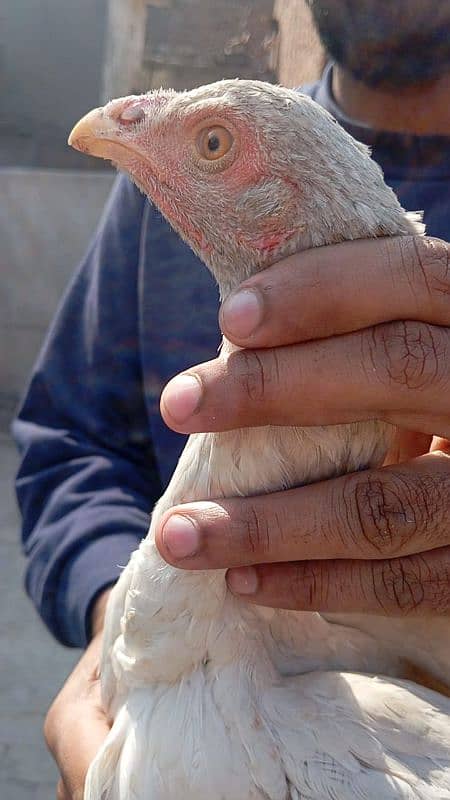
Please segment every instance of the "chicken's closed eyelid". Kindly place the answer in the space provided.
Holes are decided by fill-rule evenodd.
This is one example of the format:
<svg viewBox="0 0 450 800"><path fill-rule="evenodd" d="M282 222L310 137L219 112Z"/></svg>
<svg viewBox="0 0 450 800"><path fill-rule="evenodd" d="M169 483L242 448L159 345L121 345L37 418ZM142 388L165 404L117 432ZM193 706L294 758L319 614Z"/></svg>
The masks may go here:
<svg viewBox="0 0 450 800"><path fill-rule="evenodd" d="M124 109L118 118L118 122L122 124L133 124L141 122L145 119L146 115L144 110L141 105L133 105Z"/></svg>

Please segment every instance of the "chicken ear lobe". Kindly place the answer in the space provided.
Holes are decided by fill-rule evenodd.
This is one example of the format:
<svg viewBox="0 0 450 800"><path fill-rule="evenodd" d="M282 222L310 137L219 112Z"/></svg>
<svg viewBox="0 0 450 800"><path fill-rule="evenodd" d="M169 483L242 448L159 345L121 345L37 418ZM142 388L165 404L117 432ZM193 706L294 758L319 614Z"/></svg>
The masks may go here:
<svg viewBox="0 0 450 800"><path fill-rule="evenodd" d="M299 197L300 193L298 185L289 179L275 177L263 180L245 191L240 198L236 206L241 230L251 247L260 251L270 251L280 248L290 239L301 234L307 227L300 222L299 205Z"/></svg>

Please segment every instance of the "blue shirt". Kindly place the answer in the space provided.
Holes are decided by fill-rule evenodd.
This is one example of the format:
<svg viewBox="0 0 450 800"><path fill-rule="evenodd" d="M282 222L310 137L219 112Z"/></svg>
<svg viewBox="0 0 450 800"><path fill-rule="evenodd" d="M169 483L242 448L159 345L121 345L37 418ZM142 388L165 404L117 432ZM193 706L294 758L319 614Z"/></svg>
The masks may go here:
<svg viewBox="0 0 450 800"><path fill-rule="evenodd" d="M170 478L186 438L167 429L159 414L159 393L168 379L188 366L215 357L219 340L217 291L211 275L152 206L123 175L117 181L93 241L66 292L33 371L28 390L12 428L21 452L21 464L17 479L17 494L23 518L22 538L27 559L26 588L47 626L64 645L83 646L87 643L90 609L98 593L115 581L148 528L150 511ZM331 90L331 67L327 67L321 81L305 91L330 110L355 137L373 146L373 155L406 209L424 209L428 233L450 241L450 138L439 136L421 137L373 131L345 118L335 105Z"/></svg>

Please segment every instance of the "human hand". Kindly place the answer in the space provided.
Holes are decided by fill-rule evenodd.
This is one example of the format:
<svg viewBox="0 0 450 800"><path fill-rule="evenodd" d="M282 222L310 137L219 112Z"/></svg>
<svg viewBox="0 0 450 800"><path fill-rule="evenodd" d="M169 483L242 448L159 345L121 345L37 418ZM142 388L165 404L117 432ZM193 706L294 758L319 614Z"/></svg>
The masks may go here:
<svg viewBox="0 0 450 800"><path fill-rule="evenodd" d="M99 674L98 670L101 653L104 615L109 591L101 594L94 607L92 621L93 637L88 647L51 706L47 714L44 727L44 733L47 744L57 764L61 776L57 789L57 800L82 800L86 776L89 766L109 732L110 726L101 705Z"/></svg>
<svg viewBox="0 0 450 800"><path fill-rule="evenodd" d="M180 568L197 569L232 567L226 576L230 590L258 604L295 609L393 614L446 613L450 608L450 244L416 236L343 243L295 255L246 281L240 306L234 294L221 309L221 328L228 339L245 349L196 367L170 382L162 394L161 407L166 423L180 432L213 431L260 425L325 425L378 418L401 428L396 453L390 455L391 465L271 495L181 505L163 515L155 540L164 559Z"/></svg>

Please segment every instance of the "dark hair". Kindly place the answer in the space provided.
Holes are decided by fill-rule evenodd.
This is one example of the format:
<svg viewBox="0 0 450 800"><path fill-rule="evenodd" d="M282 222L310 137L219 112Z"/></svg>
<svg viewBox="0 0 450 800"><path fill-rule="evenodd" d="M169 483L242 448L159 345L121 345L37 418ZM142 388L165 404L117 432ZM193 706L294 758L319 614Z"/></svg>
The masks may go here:
<svg viewBox="0 0 450 800"><path fill-rule="evenodd" d="M354 75L357 79L370 86L388 86L399 87L436 79L450 69L450 3L443 3L439 0L429 0L428 4L420 0L408 0L406 9L401 2L381 3L375 0L306 0L321 40L331 58ZM432 13L434 4L439 14Z"/></svg>

